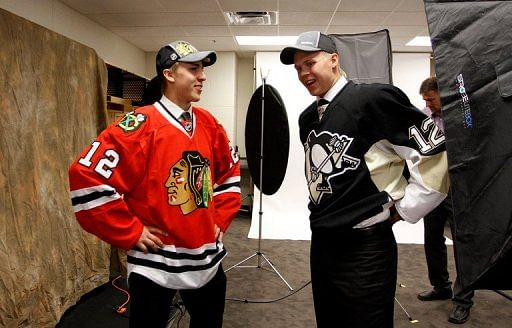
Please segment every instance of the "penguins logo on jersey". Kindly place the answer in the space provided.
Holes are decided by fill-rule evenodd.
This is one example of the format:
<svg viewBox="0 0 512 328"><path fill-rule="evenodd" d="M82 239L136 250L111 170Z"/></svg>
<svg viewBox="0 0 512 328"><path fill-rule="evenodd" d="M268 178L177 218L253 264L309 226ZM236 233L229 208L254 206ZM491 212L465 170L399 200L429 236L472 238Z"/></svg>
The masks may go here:
<svg viewBox="0 0 512 328"><path fill-rule="evenodd" d="M332 193L331 185L329 181L334 177L343 174L347 171L357 169L360 163L359 159L346 155L353 140L354 139L343 135L334 134L324 131L317 135L315 131L311 131L305 144L306 167L305 170L311 200L316 204L320 203L323 195Z"/></svg>
<svg viewBox="0 0 512 328"><path fill-rule="evenodd" d="M133 111L128 113L119 121L118 126L119 127L125 132L132 132L136 130L146 121L146 117L145 115L140 113L136 114Z"/></svg>

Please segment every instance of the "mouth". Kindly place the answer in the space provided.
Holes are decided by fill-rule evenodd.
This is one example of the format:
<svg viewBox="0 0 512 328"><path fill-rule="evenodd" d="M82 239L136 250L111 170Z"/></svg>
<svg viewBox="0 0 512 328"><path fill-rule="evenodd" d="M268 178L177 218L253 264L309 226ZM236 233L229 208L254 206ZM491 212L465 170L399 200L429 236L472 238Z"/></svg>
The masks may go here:
<svg viewBox="0 0 512 328"><path fill-rule="evenodd" d="M303 84L307 87L311 87L316 81L315 79L310 79L303 82Z"/></svg>

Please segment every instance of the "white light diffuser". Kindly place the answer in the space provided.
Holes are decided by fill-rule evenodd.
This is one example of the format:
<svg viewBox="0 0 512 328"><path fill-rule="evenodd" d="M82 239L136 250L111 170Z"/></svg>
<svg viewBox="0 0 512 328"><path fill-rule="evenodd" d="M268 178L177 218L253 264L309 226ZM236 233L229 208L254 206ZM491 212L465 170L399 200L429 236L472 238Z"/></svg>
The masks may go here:
<svg viewBox="0 0 512 328"><path fill-rule="evenodd" d="M290 45L294 44L298 37L299 36L236 36L237 43L240 45Z"/></svg>
<svg viewBox="0 0 512 328"><path fill-rule="evenodd" d="M431 46L431 41L429 36L416 36L416 37L409 41L406 45L407 46Z"/></svg>

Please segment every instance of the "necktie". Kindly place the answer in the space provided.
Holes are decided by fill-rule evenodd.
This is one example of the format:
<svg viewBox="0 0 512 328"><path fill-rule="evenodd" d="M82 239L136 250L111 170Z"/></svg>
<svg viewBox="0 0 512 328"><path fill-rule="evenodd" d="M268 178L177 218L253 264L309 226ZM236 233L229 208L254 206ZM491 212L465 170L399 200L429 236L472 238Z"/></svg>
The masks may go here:
<svg viewBox="0 0 512 328"><path fill-rule="evenodd" d="M432 116L432 118L437 126L444 132L444 124L442 114L433 113Z"/></svg>
<svg viewBox="0 0 512 328"><path fill-rule="evenodd" d="M317 104L317 108L319 119L320 121L329 103L330 102L325 99L322 98L318 100Z"/></svg>
<svg viewBox="0 0 512 328"><path fill-rule="evenodd" d="M180 119L180 122L189 135L192 135L192 130L193 126L192 125L192 121L190 113L188 111L184 111L181 115L179 121Z"/></svg>

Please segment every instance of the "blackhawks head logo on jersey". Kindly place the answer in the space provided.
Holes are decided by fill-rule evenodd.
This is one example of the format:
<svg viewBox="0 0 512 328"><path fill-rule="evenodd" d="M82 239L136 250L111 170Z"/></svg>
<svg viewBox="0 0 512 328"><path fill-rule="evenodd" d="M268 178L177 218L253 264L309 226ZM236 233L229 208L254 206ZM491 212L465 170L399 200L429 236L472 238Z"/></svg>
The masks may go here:
<svg viewBox="0 0 512 328"><path fill-rule="evenodd" d="M173 206L179 206L183 214L187 214L200 207L207 208L213 194L213 190L211 174L208 160L195 151L184 151L181 159L170 168L168 177L165 184L168 196L168 203Z"/></svg>

